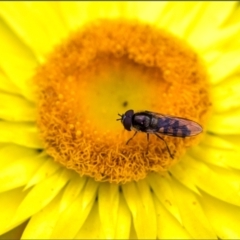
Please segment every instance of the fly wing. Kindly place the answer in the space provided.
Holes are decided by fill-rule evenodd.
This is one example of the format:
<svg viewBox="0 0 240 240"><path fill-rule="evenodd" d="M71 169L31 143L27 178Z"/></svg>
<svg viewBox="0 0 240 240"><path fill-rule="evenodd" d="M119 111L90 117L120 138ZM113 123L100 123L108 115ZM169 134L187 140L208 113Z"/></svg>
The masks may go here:
<svg viewBox="0 0 240 240"><path fill-rule="evenodd" d="M184 137L193 136L198 134L202 132L202 128L199 124L194 121L184 118L168 115L166 115L158 113L146 111L146 113L151 114L156 118L158 119L157 125L158 131L156 131L162 134L171 136L176 137Z"/></svg>

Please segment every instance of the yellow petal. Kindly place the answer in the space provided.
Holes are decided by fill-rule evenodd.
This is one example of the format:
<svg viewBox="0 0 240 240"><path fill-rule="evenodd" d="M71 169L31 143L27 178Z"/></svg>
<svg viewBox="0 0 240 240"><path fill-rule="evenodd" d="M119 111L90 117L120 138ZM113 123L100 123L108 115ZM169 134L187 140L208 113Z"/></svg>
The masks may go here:
<svg viewBox="0 0 240 240"><path fill-rule="evenodd" d="M230 24L239 23L240 17L240 10L239 3L234 10L233 8L233 11L231 15L230 15L226 21L226 24Z"/></svg>
<svg viewBox="0 0 240 240"><path fill-rule="evenodd" d="M43 61L45 54L49 52L56 43L58 43L60 39L67 35L68 30L62 19L62 18L58 10L58 2L11 2L13 3L5 2L0 2L0 13L3 18L12 30L33 52L37 59L41 62ZM22 55L16 54L20 57Z"/></svg>
<svg viewBox="0 0 240 240"><path fill-rule="evenodd" d="M203 210L199 201L194 193L175 180L172 181L173 190L179 209L183 223L182 224L188 231L191 236L195 239L217 239L217 237L214 232Z"/></svg>
<svg viewBox="0 0 240 240"><path fill-rule="evenodd" d="M1 193L0 194L0 206L5 206L1 208L0 215L0 223L1 221L0 228L0 235L12 229L18 225L13 226L9 226L9 223L14 215L19 205L19 204L28 192L28 191L23 192L22 189L23 188L15 188L15 189Z"/></svg>
<svg viewBox="0 0 240 240"><path fill-rule="evenodd" d="M31 149L23 147L18 145L12 144L4 144L0 146L0 156L1 162L0 160L0 165L1 169L2 167L12 163L16 160L20 159L21 158L29 157L29 158L37 155L38 153L35 149Z"/></svg>
<svg viewBox="0 0 240 240"><path fill-rule="evenodd" d="M37 169L43 163L43 159L39 158L38 154L28 150L25 150L25 154L17 157L12 161L7 164L6 164L0 168L0 192L6 191L11 189L25 185L29 180ZM10 156L12 155L10 152Z"/></svg>
<svg viewBox="0 0 240 240"><path fill-rule="evenodd" d="M180 214L178 207L176 203L176 200L174 195L170 184L168 180L167 181L167 177L156 174L150 174L146 179L154 193L157 197L161 203L177 220L177 221L181 223L182 222Z"/></svg>
<svg viewBox="0 0 240 240"><path fill-rule="evenodd" d="M202 55L203 59L206 59L205 55L210 53L214 51L218 51L222 54L227 51L235 50L239 50L239 44L234 46L234 49L231 44L237 40L235 39L239 37L240 22L234 24L229 26L225 26L218 31L214 31L214 32L209 34L212 34L207 38L203 38L202 42L203 41L205 40L205 44L200 47L199 46L195 46L196 50Z"/></svg>
<svg viewBox="0 0 240 240"><path fill-rule="evenodd" d="M240 138L239 135L222 135L221 138L223 138L225 140L229 142L233 145L235 149L239 149L240 142Z"/></svg>
<svg viewBox="0 0 240 240"><path fill-rule="evenodd" d="M199 10L199 15L196 15L195 21L192 21L192 30L188 38L188 41L194 46L199 47L197 48L202 48L202 44L203 45L207 44L207 39L209 38L209 34L216 32L226 19L232 12L233 10L236 6L236 2L206 2L202 3L202 8L200 12ZM208 36L206 37L203 36Z"/></svg>
<svg viewBox="0 0 240 240"><path fill-rule="evenodd" d="M62 16L67 26L71 29L75 29L81 26L87 22L97 18L105 18L120 17L122 13L123 10L122 5L126 4L123 2L79 2L75 1L77 2L72 1L74 2L59 2L59 9Z"/></svg>
<svg viewBox="0 0 240 240"><path fill-rule="evenodd" d="M60 213L59 210L59 204L60 198L54 198L49 204L40 211L32 216L25 229L21 237L21 239L50 239L50 236ZM31 205L28 207L31 208Z"/></svg>
<svg viewBox="0 0 240 240"><path fill-rule="evenodd" d="M66 210L79 195L85 185L87 178L85 177L81 177L77 174L74 172L72 172L71 180L69 182L67 186L66 186L62 196L59 211L62 212Z"/></svg>
<svg viewBox="0 0 240 240"><path fill-rule="evenodd" d="M138 190L140 197L140 201L141 199L145 212L149 219L146 218L145 220L151 224L151 228L150 226L149 231L153 237L154 234L156 237L156 230L157 226L156 220L156 216L154 204L152 198L152 190L151 192L150 187L148 184L145 180L141 180L141 181L136 182L136 186Z"/></svg>
<svg viewBox="0 0 240 240"><path fill-rule="evenodd" d="M35 105L22 97L5 93L0 93L0 118L5 120L12 121L17 121L21 122L26 121L35 121L36 119L36 109Z"/></svg>
<svg viewBox="0 0 240 240"><path fill-rule="evenodd" d="M133 222L136 233L138 238L143 239L152 239L156 238L156 215L155 210L152 199L152 195L149 188L146 183L145 181L139 181L137 184L133 183L129 183L122 186L124 196L126 200L128 206L132 214ZM145 191L141 192L140 191L144 190Z"/></svg>
<svg viewBox="0 0 240 240"><path fill-rule="evenodd" d="M9 143L13 143L21 145L26 147L33 148L42 149L43 147L42 141L40 140L38 130L35 124L29 123L16 123L10 122L0 121L0 133L1 131L0 138L0 142Z"/></svg>
<svg viewBox="0 0 240 240"><path fill-rule="evenodd" d="M115 237L117 239L125 239L129 238L130 230L132 221L131 216L131 214L122 193L120 193L118 213L117 214L117 227Z"/></svg>
<svg viewBox="0 0 240 240"><path fill-rule="evenodd" d="M89 214L92 208L95 201L97 189L99 184L92 179L90 177L85 187L72 204L64 211L63 211L58 220L51 236L52 239L62 238L69 239L74 238L79 231L83 225Z"/></svg>
<svg viewBox="0 0 240 240"><path fill-rule="evenodd" d="M221 50L217 49L212 49L209 51L207 51L203 53L200 52L201 55L204 61L207 66L210 66L220 58L222 54L223 54ZM211 80L213 79L209 79L210 84L211 82Z"/></svg>
<svg viewBox="0 0 240 240"><path fill-rule="evenodd" d="M191 175L187 175L185 170L185 166L182 166L181 162L179 162L179 163L175 165L169 170L170 172L175 178L176 179L185 186L187 187L195 193L200 195L199 190L195 184L195 180ZM186 156L185 155L183 159L182 157L182 162L185 157L186 159Z"/></svg>
<svg viewBox="0 0 240 240"><path fill-rule="evenodd" d="M221 114L213 114L211 117L211 119L206 127L207 131L216 134L228 134L239 135L240 133L240 129L238 125L240 121L240 109L236 109L231 111L225 112Z"/></svg>
<svg viewBox="0 0 240 240"><path fill-rule="evenodd" d="M138 19L142 21L156 24L162 15L162 13L167 5L169 5L169 3L168 2L158 1L153 1L143 2L145 1L140 2L128 1L130 2L125 2L121 9L122 9L122 17L124 17L130 19Z"/></svg>
<svg viewBox="0 0 240 240"><path fill-rule="evenodd" d="M12 229L2 235L0 235L0 240L11 239L21 239L22 234L25 228L28 223L28 220L27 220L24 222Z"/></svg>
<svg viewBox="0 0 240 240"><path fill-rule="evenodd" d="M99 213L98 203L99 202L95 201L90 213L82 227L77 234L74 239L104 239L104 235L103 230L105 229L102 229L100 220Z"/></svg>
<svg viewBox="0 0 240 240"><path fill-rule="evenodd" d="M59 9L62 16L65 22L69 29L75 29L85 23L89 18L88 14L90 10L90 8L89 10L90 4L86 2L74 2L76 1L71 2L67 2L63 1L64 2L59 2ZM81 19L81 21L78 21L79 16Z"/></svg>
<svg viewBox="0 0 240 240"><path fill-rule="evenodd" d="M12 224L18 223L23 221L24 220L25 220L45 207L59 192L62 189L69 179L70 172L65 170L63 170L60 174L60 170L50 177L44 180L40 183L33 187L21 203L18 208L13 219L12 220Z"/></svg>
<svg viewBox="0 0 240 240"><path fill-rule="evenodd" d="M218 113L234 109L240 107L240 85L239 76L236 76L219 83L219 84L213 86L212 93L212 99L214 106L214 111Z"/></svg>
<svg viewBox="0 0 240 240"><path fill-rule="evenodd" d="M183 167L187 176L190 176L190 178L195 184L199 188L211 195L226 202L240 206L240 197L239 193L240 181L240 174L239 170L230 170L219 167L212 165L210 167L206 164L189 157L188 157L187 161L182 161L181 163Z"/></svg>
<svg viewBox="0 0 240 240"><path fill-rule="evenodd" d="M42 155L43 162L42 164L34 174L28 181L25 187L24 186L24 190L29 188L45 179L49 177L54 173L60 168L60 164L54 162L52 158Z"/></svg>
<svg viewBox="0 0 240 240"><path fill-rule="evenodd" d="M240 169L239 161L240 157L240 151L238 150L231 150L216 148L212 147L202 146L199 145L189 150L189 154L196 159L200 160L209 164L212 164L220 167L227 168L231 168Z"/></svg>
<svg viewBox="0 0 240 240"><path fill-rule="evenodd" d="M1 34L0 43L1 49L0 62L1 68L5 75L19 88L21 92L27 99L32 100L34 99L33 93L31 88L29 87L31 78L33 74L35 69L39 65L34 55L30 49L16 36L14 31L2 21L0 25L0 36ZM2 3L0 3L0 12L2 9ZM17 8L14 10L19 11Z"/></svg>
<svg viewBox="0 0 240 240"><path fill-rule="evenodd" d="M240 49L236 50L235 50L228 52L226 52L220 56L217 60L210 65L208 69L211 81L212 84L216 84L224 80L228 77L234 74L239 69L240 61L239 57L240 53Z"/></svg>
<svg viewBox="0 0 240 240"><path fill-rule="evenodd" d="M203 197L199 199L203 206L205 212L210 222L219 238L220 239L240 239L240 234L239 221L240 211L239 207L230 204L219 200L219 199L211 197L211 196L203 192L202 193Z"/></svg>
<svg viewBox="0 0 240 240"><path fill-rule="evenodd" d="M99 213L102 229L103 227L104 235L104 239L113 239L115 238L115 234L117 227L117 216L119 204L119 186L115 184L103 183L99 186L98 200L99 202Z"/></svg>
<svg viewBox="0 0 240 240"><path fill-rule="evenodd" d="M21 92L19 88L5 75L1 70L0 73L0 89L6 92L11 93L20 94Z"/></svg>
<svg viewBox="0 0 240 240"><path fill-rule="evenodd" d="M167 28L169 32L170 31L177 35L182 36L187 36L187 32L192 29L191 23L195 21L195 19L202 7L203 7L204 3L198 2L168 2L164 2L165 4L161 10L159 15L158 17L157 26L161 27L162 28ZM181 11L178 10L181 9Z"/></svg>
<svg viewBox="0 0 240 240"><path fill-rule="evenodd" d="M240 140L239 136L231 136L221 135L221 136L209 134L205 134L200 144L201 146L205 146L214 148L234 151L232 150L238 151L239 149L239 144Z"/></svg>
<svg viewBox="0 0 240 240"><path fill-rule="evenodd" d="M156 210L157 220L157 238L160 239L192 239L192 238L184 227L167 211L160 202L156 196L153 196L153 198Z"/></svg>

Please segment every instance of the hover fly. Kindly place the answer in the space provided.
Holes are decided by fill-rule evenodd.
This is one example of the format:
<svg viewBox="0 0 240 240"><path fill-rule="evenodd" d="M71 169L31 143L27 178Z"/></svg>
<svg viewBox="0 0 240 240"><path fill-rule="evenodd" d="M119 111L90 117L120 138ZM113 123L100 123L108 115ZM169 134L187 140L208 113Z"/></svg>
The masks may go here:
<svg viewBox="0 0 240 240"><path fill-rule="evenodd" d="M165 144L171 158L173 159L173 155L172 155L168 146L165 140L158 133L174 137L179 137L183 138L187 137L194 136L202 132L202 127L197 123L191 120L184 118L168 115L147 111L136 112L135 114L133 110L127 110L124 115L118 114L121 118L116 120L121 120L122 123L125 129L129 131L133 130L135 131L134 135L125 143L127 144L134 138L139 131L147 133L147 139L149 145L149 134L155 134L159 139L163 140Z"/></svg>

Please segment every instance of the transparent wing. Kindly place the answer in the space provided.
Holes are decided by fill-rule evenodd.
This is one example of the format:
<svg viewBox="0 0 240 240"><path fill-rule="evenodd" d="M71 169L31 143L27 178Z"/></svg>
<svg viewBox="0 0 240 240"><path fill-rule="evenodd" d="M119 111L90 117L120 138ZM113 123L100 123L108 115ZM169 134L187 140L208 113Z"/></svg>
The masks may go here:
<svg viewBox="0 0 240 240"><path fill-rule="evenodd" d="M194 121L184 118L168 115L147 111L145 111L145 113L150 114L156 118L157 118L157 132L158 132L162 134L171 136L176 137L184 137L193 136L198 134L202 132L202 128L201 125ZM146 132L152 132L154 131L150 130Z"/></svg>

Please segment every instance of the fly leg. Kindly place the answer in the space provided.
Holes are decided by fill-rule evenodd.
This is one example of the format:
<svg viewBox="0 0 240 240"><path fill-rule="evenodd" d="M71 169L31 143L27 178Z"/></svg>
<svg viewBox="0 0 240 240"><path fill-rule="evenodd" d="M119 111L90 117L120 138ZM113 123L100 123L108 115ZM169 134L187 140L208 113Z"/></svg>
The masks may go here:
<svg viewBox="0 0 240 240"><path fill-rule="evenodd" d="M168 151L171 158L174 159L173 155L172 155L168 146L165 140L160 136L156 133L154 133L157 137L164 141L164 142L166 145Z"/></svg>
<svg viewBox="0 0 240 240"><path fill-rule="evenodd" d="M130 141L131 140L134 138L137 133L137 131L136 131L133 136L129 139L128 140L126 143L127 146Z"/></svg>

